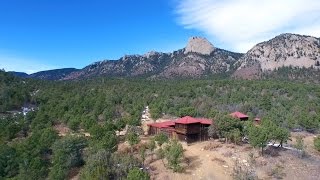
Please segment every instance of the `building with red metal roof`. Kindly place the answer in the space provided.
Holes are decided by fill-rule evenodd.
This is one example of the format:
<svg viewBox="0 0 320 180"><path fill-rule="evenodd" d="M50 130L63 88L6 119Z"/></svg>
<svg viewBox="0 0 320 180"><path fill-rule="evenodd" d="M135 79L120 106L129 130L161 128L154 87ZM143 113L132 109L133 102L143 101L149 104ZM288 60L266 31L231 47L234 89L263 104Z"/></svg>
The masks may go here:
<svg viewBox="0 0 320 180"><path fill-rule="evenodd" d="M199 119L201 124L207 125L211 125L212 124L212 120L211 119L207 119L203 118L201 119Z"/></svg>
<svg viewBox="0 0 320 180"><path fill-rule="evenodd" d="M208 139L208 134L207 130L210 125L212 124L212 120L203 118L195 118L188 116L184 116L186 117L179 118L174 121L168 121L149 124L148 123L149 129L149 134L152 135L158 134L160 133L164 133L168 135L168 137L174 137L180 140L188 142L203 141Z"/></svg>
<svg viewBox="0 0 320 180"><path fill-rule="evenodd" d="M175 125L175 122L173 121L164 121L166 122L161 122L149 124L146 125L159 128L167 128Z"/></svg>
<svg viewBox="0 0 320 180"><path fill-rule="evenodd" d="M230 114L233 118L236 118L242 120L248 120L249 116L240 112L237 111Z"/></svg>
<svg viewBox="0 0 320 180"><path fill-rule="evenodd" d="M259 125L261 123L261 119L257 117L254 119L254 123L257 125Z"/></svg>
<svg viewBox="0 0 320 180"><path fill-rule="evenodd" d="M189 116L185 116L185 117L180 118L175 121L175 123L182 124L189 124L200 123L200 120Z"/></svg>

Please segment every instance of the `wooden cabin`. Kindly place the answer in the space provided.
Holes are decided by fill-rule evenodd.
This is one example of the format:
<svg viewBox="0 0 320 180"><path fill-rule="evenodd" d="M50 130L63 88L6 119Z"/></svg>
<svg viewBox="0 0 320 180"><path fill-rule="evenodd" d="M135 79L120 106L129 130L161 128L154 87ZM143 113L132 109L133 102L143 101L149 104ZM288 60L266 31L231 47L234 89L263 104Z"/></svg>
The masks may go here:
<svg viewBox="0 0 320 180"><path fill-rule="evenodd" d="M201 138L199 137L200 133L200 122L196 119L189 116L186 116L175 121L175 130L177 137L180 141L186 141L184 142L191 143L197 141Z"/></svg>
<svg viewBox="0 0 320 180"><path fill-rule="evenodd" d="M248 120L249 116L240 112L237 111L230 114L233 118L236 118L242 121L244 121Z"/></svg>
<svg viewBox="0 0 320 180"><path fill-rule="evenodd" d="M198 141L205 141L209 139L208 134L208 127L211 125L212 121L208 119L199 119L188 116L186 116L175 121L175 130L177 138L181 141L186 141L184 142L190 143Z"/></svg>
<svg viewBox="0 0 320 180"><path fill-rule="evenodd" d="M211 124L212 124L212 120L208 119L204 119L194 118L189 116L185 116L187 117L180 118L175 121L169 121L158 123L148 124L149 128L148 134L151 135L155 135L160 133L164 133L165 134L170 138L176 138L181 141L184 141L188 143L192 143L198 141L205 141L209 139L208 133L208 129Z"/></svg>
<svg viewBox="0 0 320 180"><path fill-rule="evenodd" d="M148 124L149 128L148 133L150 135L156 135L160 133L162 133L166 134L169 138L173 137L175 129L174 131L174 129L175 123L172 121L164 121L166 122L162 122L156 123Z"/></svg>

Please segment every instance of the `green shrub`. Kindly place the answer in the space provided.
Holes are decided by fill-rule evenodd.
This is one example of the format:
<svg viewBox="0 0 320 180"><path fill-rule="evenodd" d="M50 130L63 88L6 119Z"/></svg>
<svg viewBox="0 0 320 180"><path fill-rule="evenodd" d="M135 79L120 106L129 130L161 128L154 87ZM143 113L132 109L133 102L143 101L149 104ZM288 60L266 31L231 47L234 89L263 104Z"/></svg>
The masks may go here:
<svg viewBox="0 0 320 180"><path fill-rule="evenodd" d="M169 168L173 169L174 172L178 172L182 170L181 163L181 161L183 157L183 148L181 144L176 140L172 140L174 141L170 141L170 143L166 146L164 150L165 152L165 156L168 162Z"/></svg>
<svg viewBox="0 0 320 180"><path fill-rule="evenodd" d="M305 156L307 155L305 149L304 141L302 137L300 136L298 136L296 140L296 144L293 146L301 152L299 154L300 158L306 157Z"/></svg>
<svg viewBox="0 0 320 180"><path fill-rule="evenodd" d="M140 169L135 167L136 168L131 169L128 174L127 179L128 180L148 180L150 179L149 175L145 172L141 170Z"/></svg>
<svg viewBox="0 0 320 180"><path fill-rule="evenodd" d="M314 146L316 150L320 152L320 136L316 136L318 137L314 138Z"/></svg>
<svg viewBox="0 0 320 180"><path fill-rule="evenodd" d="M155 142L156 140L158 144L160 146L165 143L168 142L168 136L163 133L160 133L158 134L154 137Z"/></svg>

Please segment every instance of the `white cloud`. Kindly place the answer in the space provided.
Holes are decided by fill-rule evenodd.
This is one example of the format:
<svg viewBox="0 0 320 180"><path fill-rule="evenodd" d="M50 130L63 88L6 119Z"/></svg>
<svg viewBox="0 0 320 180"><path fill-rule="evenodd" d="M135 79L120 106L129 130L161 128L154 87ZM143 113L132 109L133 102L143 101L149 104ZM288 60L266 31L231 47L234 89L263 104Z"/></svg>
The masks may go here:
<svg viewBox="0 0 320 180"><path fill-rule="evenodd" d="M24 72L29 74L34 73L40 71L52 69L56 69L56 67L54 66L45 64L40 62L36 60L31 59L27 59L19 57L12 55L4 54L0 54L0 69L5 69L5 71L9 71Z"/></svg>
<svg viewBox="0 0 320 180"><path fill-rule="evenodd" d="M231 50L243 52L248 50L257 43L267 40L282 33L296 33L320 37L320 0L231 0L182 0L177 3L176 13L178 17L178 22L186 28L197 29L207 34L208 36L216 41L215 43L222 44Z"/></svg>

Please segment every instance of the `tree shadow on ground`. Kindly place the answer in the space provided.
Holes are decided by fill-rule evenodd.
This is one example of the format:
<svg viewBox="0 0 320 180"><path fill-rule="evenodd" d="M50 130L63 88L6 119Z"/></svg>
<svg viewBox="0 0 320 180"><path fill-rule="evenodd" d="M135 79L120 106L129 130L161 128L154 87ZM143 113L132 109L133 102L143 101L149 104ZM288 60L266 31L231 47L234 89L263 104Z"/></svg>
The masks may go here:
<svg viewBox="0 0 320 180"><path fill-rule="evenodd" d="M263 153L264 156L266 157L270 156L268 157L276 157L280 156L280 151L286 150L280 147L274 147L270 146L266 148Z"/></svg>
<svg viewBox="0 0 320 180"><path fill-rule="evenodd" d="M184 166L183 165L183 170L182 172L187 174L191 174L194 170L196 168L200 167L202 163L199 157L200 156L188 156L187 158L186 156L183 162Z"/></svg>

